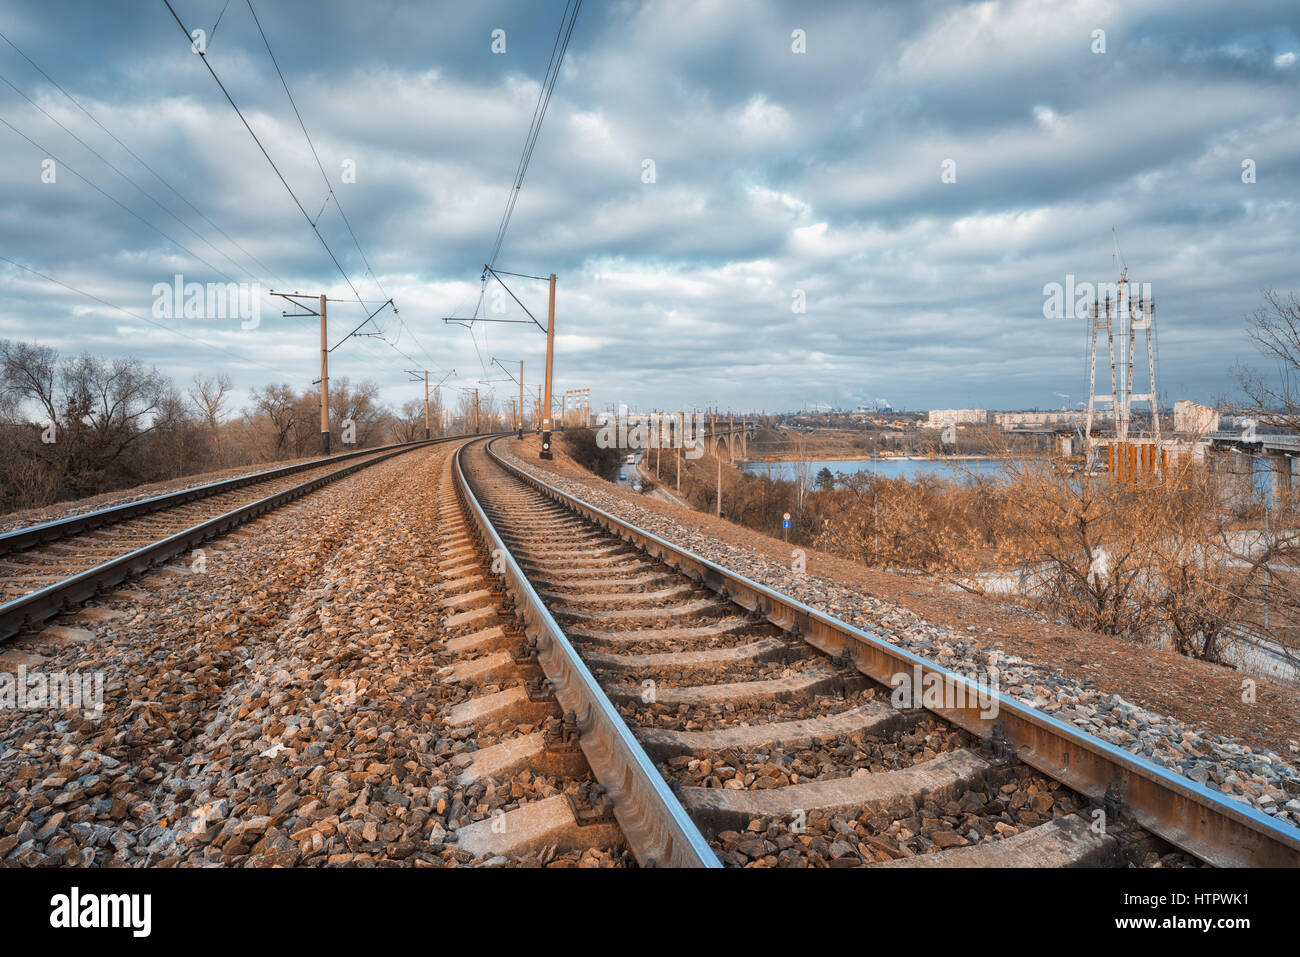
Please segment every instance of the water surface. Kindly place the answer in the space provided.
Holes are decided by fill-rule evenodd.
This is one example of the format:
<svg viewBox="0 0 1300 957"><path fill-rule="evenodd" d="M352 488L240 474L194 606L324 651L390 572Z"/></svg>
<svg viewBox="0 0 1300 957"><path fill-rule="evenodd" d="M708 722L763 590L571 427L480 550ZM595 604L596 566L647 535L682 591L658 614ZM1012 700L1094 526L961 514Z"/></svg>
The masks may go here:
<svg viewBox="0 0 1300 957"><path fill-rule="evenodd" d="M842 473L871 472L887 478L905 478L911 480L930 475L953 481L963 481L968 475L995 476L1002 470L1002 460L994 458L980 458L949 460L941 459L906 459L885 458L879 459L831 460L815 460L807 463L812 480L822 468L827 468L834 475ZM774 479L795 480L798 462L793 461L745 462L745 470L750 474L770 477Z"/></svg>

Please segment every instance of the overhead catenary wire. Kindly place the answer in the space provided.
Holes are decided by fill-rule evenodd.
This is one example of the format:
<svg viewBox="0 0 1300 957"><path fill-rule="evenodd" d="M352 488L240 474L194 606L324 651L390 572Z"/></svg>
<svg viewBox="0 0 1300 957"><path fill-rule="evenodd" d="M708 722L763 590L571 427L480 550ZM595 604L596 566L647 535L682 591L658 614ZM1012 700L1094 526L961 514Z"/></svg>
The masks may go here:
<svg viewBox="0 0 1300 957"><path fill-rule="evenodd" d="M158 327L178 337L189 340L232 357L242 363L258 366L277 375L282 375L283 371L246 357L196 336L185 333L153 318L132 311L19 262L0 255L0 260L32 274L42 279L138 320Z"/></svg>
<svg viewBox="0 0 1300 957"><path fill-rule="evenodd" d="M549 104L581 6L581 0L567 0L544 76L540 86L538 98L512 182L505 206L481 280L480 295L472 317L460 323L469 329L473 345L485 375L488 367L479 346L475 332L475 324L482 307L489 271L501 283L536 324L536 320L501 279L494 267L509 227ZM541 280L543 277L499 271L503 274Z"/></svg>
<svg viewBox="0 0 1300 957"><path fill-rule="evenodd" d="M4 75L0 73L0 81L6 84L28 103L75 140L79 144L107 166L165 213L192 233L196 238L205 243L216 253L226 258L235 268L247 273L248 271L177 216L131 177L110 161L32 99ZM230 276L222 272L223 277L233 281Z"/></svg>
<svg viewBox="0 0 1300 957"><path fill-rule="evenodd" d="M230 0L226 0L215 22L208 35L208 42L210 43L215 36L216 31L229 5Z"/></svg>
<svg viewBox="0 0 1300 957"><path fill-rule="evenodd" d="M16 134L56 163L58 168L65 169L150 229L157 233L220 276L234 283L234 279L218 268L106 191L93 181L5 119L0 115L0 123Z"/></svg>
<svg viewBox="0 0 1300 957"><path fill-rule="evenodd" d="M344 211L316 149L290 90L251 1L245 0L273 65L318 168L326 185L327 193L321 209L322 214L329 200L333 199L343 221L369 274L383 296L387 299L387 294L374 272Z"/></svg>
<svg viewBox="0 0 1300 957"><path fill-rule="evenodd" d="M233 109L306 220L363 309L365 306L357 289L328 243L277 165L218 75L208 59L205 51L198 49L197 54ZM189 42L192 35L171 4L170 0L162 0Z"/></svg>
<svg viewBox="0 0 1300 957"><path fill-rule="evenodd" d="M366 306L359 292L334 252L319 229L318 220L314 221L307 211L297 194L289 184L278 166L272 158L265 146L252 128L248 121L208 59L204 50L197 51L206 68L262 153L304 217L349 287L358 303L365 310ZM163 0L164 4L188 40L190 36L190 32L182 21L169 0ZM397 349L381 335L380 337L395 351L409 361L416 361L402 350ZM290 93L277 64L274 65L285 87L286 93ZM314 157L316 153L314 146L310 142L310 138L306 131L305 124L302 124ZM328 179L317 155L317 163L328 184ZM257 26L266 43L265 33L261 31L260 22ZM250 3L249 8L256 22L256 15ZM293 104L295 114L299 114L299 120L301 124L301 117L297 110L296 104ZM375 314L369 314L367 322L372 321ZM354 330L348 338L356 334L357 330ZM338 205L337 196L334 196L336 206ZM271 56L273 63L275 63L273 52ZM288 94L292 105L292 94ZM268 52L270 52L269 42L267 44ZM376 279L376 286L380 285Z"/></svg>
<svg viewBox="0 0 1300 957"><path fill-rule="evenodd" d="M268 275L283 286L283 281L276 276L273 271L228 234L200 210L182 193L110 130L77 99L52 77L5 34L0 31L0 37L75 106L116 143L205 222L259 267L263 275Z"/></svg>
<svg viewBox="0 0 1300 957"><path fill-rule="evenodd" d="M107 135L198 216L258 266L267 274L273 274L271 270L217 225L153 167L149 164L109 129L75 97L52 77L6 35L0 34L7 44L25 60L42 76ZM1 116L0 121L13 132L44 153L56 162L130 215L205 266L215 274L233 282L233 278L171 235L151 222L101 187L91 179L58 157ZM246 273L253 274L246 267L241 265L199 233L135 180L114 164L83 139L24 94L16 85L8 83L16 92L72 137L83 147L125 180L143 195L232 264L236 269ZM204 54L203 57L205 65L214 79L280 180L315 232L318 238L359 302L361 302L355 286L316 225L306 213L305 209L261 141L257 136ZM79 294L138 319L154 324L184 338L188 338L211 348L215 348L243 362L253 361L193 336L187 336L165 325L138 315L122 307L77 288L61 282L22 264L6 259L6 261ZM165 4L180 28L185 32L188 41L191 35L170 3L164 0ZM382 284L374 274L363 250L358 249L377 285L382 290ZM418 343L418 338L402 318L398 316L400 327L405 328ZM393 349L405 358L410 359L410 355L400 348ZM355 232L348 221L347 226L355 239ZM379 338L384 339L385 343L393 347L387 338L381 334ZM278 371L263 365L262 367L278 373ZM337 204L337 195L333 196ZM254 361L253 365L262 365ZM218 23L222 20L219 15Z"/></svg>
<svg viewBox="0 0 1300 957"><path fill-rule="evenodd" d="M283 371L222 347L203 338L185 333L153 318L136 312L7 257L0 257L5 262L30 274L134 319L157 327L172 335L222 353L243 364L259 367L279 376ZM235 279L104 189L100 185L1 116L0 123L137 220L219 276L233 283ZM236 261L182 219L134 179L37 103L7 78L0 76L15 92L121 178L226 260L237 270L255 277L251 270ZM218 226L109 129L6 36L0 35L9 45L107 135L204 221L269 274L269 269ZM396 349L405 358L411 358L402 349Z"/></svg>
<svg viewBox="0 0 1300 957"><path fill-rule="evenodd" d="M539 92L539 96L512 184L487 264L494 265L503 243L537 142L549 103L576 21L582 0L566 0L566 4L544 77Z"/></svg>
<svg viewBox="0 0 1300 957"><path fill-rule="evenodd" d="M0 79L31 105L129 184L179 224L188 230L198 239L219 255L224 257L233 267L251 276L255 274L241 265L174 213L136 181L33 100L4 75L0 73ZM175 243L223 278L232 283L236 281L231 275L219 269L150 224L153 228L170 241ZM76 170L69 166L68 169L84 181L90 182ZM64 162L51 154L51 158L57 163L67 166ZM28 137L24 136L30 143L44 149ZM103 195L113 198L101 189ZM125 207L120 201L118 205Z"/></svg>
<svg viewBox="0 0 1300 957"><path fill-rule="evenodd" d="M246 0L248 8L307 143L326 187L326 195L316 219L317 224L332 199L368 274L383 297L391 302L391 298L373 268L364 250L318 153L298 107L251 0ZM398 314L394 303L394 312L398 319L399 327L405 328L420 350L431 363L435 361L418 337ZM400 354L410 358L390 340L380 331L379 338Z"/></svg>
<svg viewBox="0 0 1300 957"><path fill-rule="evenodd" d="M155 225L114 197L77 170L8 122L4 117L0 115L0 122L42 152L60 166L73 174L130 215L220 276L233 283L235 280L166 232Z"/></svg>

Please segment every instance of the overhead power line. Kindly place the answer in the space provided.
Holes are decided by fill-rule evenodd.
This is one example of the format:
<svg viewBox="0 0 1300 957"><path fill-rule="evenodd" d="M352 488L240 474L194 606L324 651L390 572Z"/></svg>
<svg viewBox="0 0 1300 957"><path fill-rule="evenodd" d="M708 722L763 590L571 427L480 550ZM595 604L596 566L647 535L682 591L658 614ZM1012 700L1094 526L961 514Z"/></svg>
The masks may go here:
<svg viewBox="0 0 1300 957"><path fill-rule="evenodd" d="M262 153L304 217L340 273L348 284L359 304L366 309L358 291L314 221L255 132L209 61L205 51L199 50L198 55ZM188 41L192 42L190 32L172 6L170 0L162 0Z"/></svg>
<svg viewBox="0 0 1300 957"><path fill-rule="evenodd" d="M151 202L238 270L257 278L255 273L239 263L182 219L140 184L37 103L6 77L0 74L0 79L32 106ZM90 113L73 97L5 36L0 34L3 39L98 126L205 221L248 256L250 260L265 270L265 266L209 219L159 174ZM227 281L236 282L233 277L213 265L131 210L94 184L76 170L68 166L69 171L97 189L101 194L113 201ZM32 145L40 146L7 123ZM263 290L261 294L269 300L267 293ZM51 155L56 162L63 162Z"/></svg>
<svg viewBox="0 0 1300 957"><path fill-rule="evenodd" d="M566 0L566 5L544 78L541 85L537 102L521 155L488 261L489 267L495 264L512 217L542 125L549 103L576 21L583 0Z"/></svg>
<svg viewBox="0 0 1300 957"><path fill-rule="evenodd" d="M521 278L540 279L544 277L493 270L505 238L522 188L550 101L580 10L582 0L567 0L540 89L537 101L507 200L481 280L480 295L472 317L468 319L445 319L463 325L470 330L472 342L486 376L487 364L477 341L475 327L484 300L489 272L493 275L528 314L532 322L536 320L501 279L501 275L515 275Z"/></svg>
<svg viewBox="0 0 1300 957"><path fill-rule="evenodd" d="M29 143L55 162L58 168L66 170L71 173L140 222L160 235L217 274L231 282L236 281L183 244L113 196L59 157L0 116L0 123Z"/></svg>
<svg viewBox="0 0 1300 957"><path fill-rule="evenodd" d="M158 327L178 337L190 340L206 347L223 353L243 363L255 365L279 375L283 375L283 370L279 370L243 356L201 338L180 331L151 317L137 313L43 273L29 266L0 255L0 260L41 278L49 282L122 313L135 319Z"/></svg>
<svg viewBox="0 0 1300 957"><path fill-rule="evenodd" d="M116 143L205 222L258 266L262 273L282 283L273 271L228 234L200 210L149 164L145 161L110 130L67 90L55 80L38 64L1 31L0 37L50 83Z"/></svg>
<svg viewBox="0 0 1300 957"><path fill-rule="evenodd" d="M179 224L190 231L196 238L205 243L215 252L225 258L235 268L247 273L248 271L177 216L131 177L97 151L61 122L29 97L6 77L0 73L0 81L5 83L31 105L58 126L78 143ZM215 271L230 282L236 281L232 277L208 264ZM74 170L75 175L81 176Z"/></svg>
<svg viewBox="0 0 1300 957"><path fill-rule="evenodd" d="M368 273L384 297L388 296L374 272L349 221L316 150L307 128L290 90L251 1L246 0L248 7L302 131L327 188L326 202L332 198L349 233Z"/></svg>
<svg viewBox="0 0 1300 957"><path fill-rule="evenodd" d="M366 271L382 296L392 304L391 298L378 277L360 243L357 235L315 147L307 127L290 89L251 0L246 0L248 8L300 127L326 187L326 196L316 220L318 223L329 201L333 201L361 259ZM397 307L393 306L400 329L404 328L420 350L431 363L435 361L423 344L397 312ZM375 328L379 330L378 338L410 361L416 361L388 337L375 321ZM367 322L374 321L375 314L371 314Z"/></svg>

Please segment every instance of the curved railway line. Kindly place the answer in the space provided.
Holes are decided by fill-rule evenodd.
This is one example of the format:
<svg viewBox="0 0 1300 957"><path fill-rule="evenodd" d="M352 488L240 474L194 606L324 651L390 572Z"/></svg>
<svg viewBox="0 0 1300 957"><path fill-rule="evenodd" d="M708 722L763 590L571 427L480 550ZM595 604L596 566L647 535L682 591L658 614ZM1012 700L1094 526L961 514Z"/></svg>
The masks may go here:
<svg viewBox="0 0 1300 957"><path fill-rule="evenodd" d="M1246 805L1233 801L934 664L665 541L524 472L494 452L495 438L454 438L377 449L260 473L0 535L0 638L27 628L316 488L414 448L443 443L421 466L434 543L423 550L420 584L441 617L407 616L402 657L433 655L435 673L407 689L412 708L437 700L438 716L407 764L413 796L428 803L420 838L454 863L539 865L582 862L611 866L1050 866L1142 864L1155 854L1165 866L1297 866L1300 836ZM325 861L345 824L323 791L315 810L284 815L289 861ZM893 705L890 688L900 673L943 690L906 708ZM224 829L196 842L205 862L240 861ZM402 833L403 860L414 832L390 820L375 832ZM447 780L431 790L422 766L447 768ZM347 847L382 847L350 829ZM266 854L265 840L244 853ZM408 785L394 767L391 785Z"/></svg>
<svg viewBox="0 0 1300 957"><path fill-rule="evenodd" d="M1168 865L1295 866L1300 863L1300 835L1267 816L993 691L996 707L967 679L658 538L517 469L482 441L466 443L453 458L458 491L474 534L491 559L535 659L606 796L636 859L643 865L708 867L751 863L911 866L1057 866L1137 862L1154 849ZM896 708L889 690L900 673L944 689L917 708ZM505 668L516 660L507 653L465 645L465 670Z"/></svg>

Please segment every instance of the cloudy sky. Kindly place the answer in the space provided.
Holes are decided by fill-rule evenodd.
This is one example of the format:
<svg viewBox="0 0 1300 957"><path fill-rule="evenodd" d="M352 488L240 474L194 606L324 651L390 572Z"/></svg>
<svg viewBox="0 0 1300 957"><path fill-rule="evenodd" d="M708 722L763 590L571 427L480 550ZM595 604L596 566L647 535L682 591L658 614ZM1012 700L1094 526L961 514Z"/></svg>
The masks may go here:
<svg viewBox="0 0 1300 957"><path fill-rule="evenodd" d="M556 389L590 387L598 405L787 409L818 402L847 406L884 398L897 407L1053 408L1085 397L1085 320L1043 316L1046 284L1114 280L1112 226L1131 274L1155 291L1162 397L1206 399L1233 391L1232 364L1257 361L1244 327L1264 288L1300 288L1300 5L1288 2L827 2L586 2L582 8L497 268L558 277ZM154 317L156 282L237 282L331 295L331 345L365 316L350 287L163 3L10 1L0 21L0 243L0 255L136 315L132 316L0 261L0 337L33 339L67 350L142 357L183 383L197 372L230 371L240 391L273 380L304 388L319 374L316 321L281 317L279 303L263 295L258 327L223 318ZM205 30L207 57L364 300L396 299L371 328L385 338L352 338L331 355L331 377L373 378L393 403L416 395L403 369L431 367L461 388L504 377L485 363L526 359L530 384L540 371L545 337L532 325L444 326L439 317L471 314L565 5L557 0L465 3L253 1L339 202L329 194L244 0L171 0L186 28ZM544 318L546 284L513 279L519 298ZM505 30L505 52L493 53L493 30ZM493 318L526 318L513 301L498 315ZM342 204L370 270L338 213Z"/></svg>

